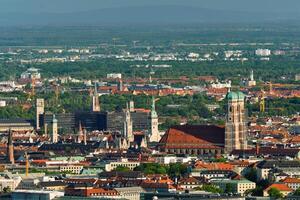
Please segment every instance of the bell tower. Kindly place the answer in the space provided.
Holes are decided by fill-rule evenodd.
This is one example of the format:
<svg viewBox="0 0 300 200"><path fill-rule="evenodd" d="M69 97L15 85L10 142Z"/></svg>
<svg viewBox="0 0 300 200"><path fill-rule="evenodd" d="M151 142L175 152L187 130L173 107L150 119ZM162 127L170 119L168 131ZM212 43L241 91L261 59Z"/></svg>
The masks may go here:
<svg viewBox="0 0 300 200"><path fill-rule="evenodd" d="M155 107L155 100L153 96L152 99L152 105L150 117L150 123L149 127L150 125L149 141L152 142L159 142L160 138L158 127L158 117Z"/></svg>
<svg viewBox="0 0 300 200"><path fill-rule="evenodd" d="M233 150L242 150L247 149L247 142L246 137L247 129L246 124L245 107L244 98L245 100L245 95L241 92L230 92L227 94L228 104L228 109L226 118L225 129L225 153L229 153Z"/></svg>
<svg viewBox="0 0 300 200"><path fill-rule="evenodd" d="M51 140L52 143L57 143L58 141L58 121L55 116L56 115L53 115L52 124Z"/></svg>
<svg viewBox="0 0 300 200"><path fill-rule="evenodd" d="M44 99L39 98L37 99L36 100L36 130L39 130L41 125L40 124L40 115L43 114L44 114L44 110L45 104Z"/></svg>

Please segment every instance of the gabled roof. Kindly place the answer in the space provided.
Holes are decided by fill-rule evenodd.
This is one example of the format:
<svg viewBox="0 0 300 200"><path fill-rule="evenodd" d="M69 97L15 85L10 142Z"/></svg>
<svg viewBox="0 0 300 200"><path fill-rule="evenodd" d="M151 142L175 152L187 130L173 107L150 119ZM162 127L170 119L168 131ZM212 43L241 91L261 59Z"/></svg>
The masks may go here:
<svg viewBox="0 0 300 200"><path fill-rule="evenodd" d="M271 188L275 188L279 190L280 191L285 191L289 192L293 191L292 189L285 184L283 183L275 183L271 185L267 188L264 190L267 191L271 189Z"/></svg>
<svg viewBox="0 0 300 200"><path fill-rule="evenodd" d="M281 182L286 183L298 183L299 184L300 183L300 179L298 178L294 178L288 177L286 178Z"/></svg>
<svg viewBox="0 0 300 200"><path fill-rule="evenodd" d="M160 142L161 144L166 146L166 148L186 148L184 149L193 148L203 148L207 149L214 148L220 148L224 146L225 132L225 128L221 126L209 125L184 125L182 126L174 126L168 129L164 136L162 138Z"/></svg>

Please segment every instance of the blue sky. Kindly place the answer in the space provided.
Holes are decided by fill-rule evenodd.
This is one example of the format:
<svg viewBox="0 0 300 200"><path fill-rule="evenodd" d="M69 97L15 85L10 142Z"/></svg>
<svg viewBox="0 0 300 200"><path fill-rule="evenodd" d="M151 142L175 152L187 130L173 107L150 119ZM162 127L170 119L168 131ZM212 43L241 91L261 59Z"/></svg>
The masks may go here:
<svg viewBox="0 0 300 200"><path fill-rule="evenodd" d="M123 7L157 5L174 5L195 6L203 8L222 9L226 10L253 11L266 12L270 11L275 12L300 12L300 0L0 0L0 12L4 13L15 12L23 12L32 13L49 12L53 13L54 12L72 12L90 10L114 7Z"/></svg>

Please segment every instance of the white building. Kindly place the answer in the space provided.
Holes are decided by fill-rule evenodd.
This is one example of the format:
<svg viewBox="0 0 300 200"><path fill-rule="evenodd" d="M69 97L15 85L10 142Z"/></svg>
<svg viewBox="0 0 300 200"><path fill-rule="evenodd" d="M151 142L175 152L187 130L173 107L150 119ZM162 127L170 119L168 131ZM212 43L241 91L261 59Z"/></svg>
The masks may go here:
<svg viewBox="0 0 300 200"><path fill-rule="evenodd" d="M124 159L124 158L119 161L109 162L111 163L105 164L105 171L112 171L118 167L126 167L132 170L136 167L140 165L140 162L130 161L127 160L129 159Z"/></svg>
<svg viewBox="0 0 300 200"><path fill-rule="evenodd" d="M271 54L271 50L267 49L257 49L255 52L256 55L259 56L270 56Z"/></svg>
<svg viewBox="0 0 300 200"><path fill-rule="evenodd" d="M120 73L109 73L111 74L107 74L107 78L110 79L122 79L122 74Z"/></svg>

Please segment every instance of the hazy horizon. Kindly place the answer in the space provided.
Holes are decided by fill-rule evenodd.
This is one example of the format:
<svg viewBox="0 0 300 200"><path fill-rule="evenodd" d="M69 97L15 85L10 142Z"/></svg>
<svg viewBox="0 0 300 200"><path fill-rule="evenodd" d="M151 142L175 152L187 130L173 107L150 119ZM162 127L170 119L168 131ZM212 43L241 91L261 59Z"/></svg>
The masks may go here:
<svg viewBox="0 0 300 200"><path fill-rule="evenodd" d="M53 0L49 1L33 0L2 0L0 8L0 26L37 25L42 25L91 24L96 25L106 23L158 23L162 22L167 23L194 23L205 22L209 23L214 22L246 22L275 21L279 20L284 21L299 21L300 17L299 11L300 9L300 0L263 0L265 1L257 0L246 1L236 0L228 0L224 1L216 0L158 0L151 1L147 0Z"/></svg>

